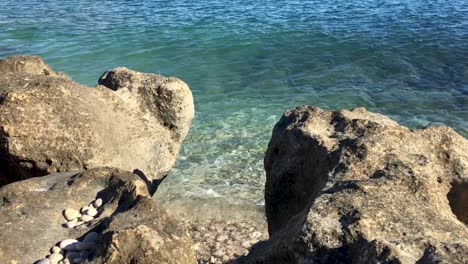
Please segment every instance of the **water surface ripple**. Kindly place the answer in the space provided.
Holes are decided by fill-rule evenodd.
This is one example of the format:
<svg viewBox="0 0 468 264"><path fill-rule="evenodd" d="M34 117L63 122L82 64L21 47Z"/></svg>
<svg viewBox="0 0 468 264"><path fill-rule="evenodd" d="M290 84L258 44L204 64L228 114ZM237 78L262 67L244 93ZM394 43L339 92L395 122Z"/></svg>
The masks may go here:
<svg viewBox="0 0 468 264"><path fill-rule="evenodd" d="M386 1L356 0L321 1L289 0L230 1L226 0L182 1L118 0L107 1L2 0L0 4L0 57L24 53L40 55L57 70L67 73L76 81L93 86L103 71L118 66L126 66L135 70L177 76L188 83L194 94L197 114L176 166L163 188L170 197L184 196L205 197L221 196L258 203L262 203L264 176L262 159L274 124L285 110L301 104L309 104L331 109L361 106L390 116L400 122L414 128L434 124L445 124L468 136L468 0L390 0Z"/></svg>

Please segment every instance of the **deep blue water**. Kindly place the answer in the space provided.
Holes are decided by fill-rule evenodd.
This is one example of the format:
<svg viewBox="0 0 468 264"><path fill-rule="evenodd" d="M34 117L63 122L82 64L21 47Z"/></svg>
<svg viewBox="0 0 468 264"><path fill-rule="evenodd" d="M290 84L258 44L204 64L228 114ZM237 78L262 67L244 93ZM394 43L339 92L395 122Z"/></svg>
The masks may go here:
<svg viewBox="0 0 468 264"><path fill-rule="evenodd" d="M118 66L179 77L189 84L194 94L197 114L190 133L181 152L177 166L166 182L166 187L174 195L215 196L219 195L261 203L264 179L263 156L273 125L284 111L300 104L309 104L331 109L364 106L370 110L386 114L404 124L414 128L439 123L449 125L467 137L468 132L468 0L410 0L378 1L363 0L309 1L301 0L281 1L277 0L239 1L218 0L188 1L130 1L0 0L0 57L24 53L40 55L57 70L67 73L76 81L93 86L103 71Z"/></svg>

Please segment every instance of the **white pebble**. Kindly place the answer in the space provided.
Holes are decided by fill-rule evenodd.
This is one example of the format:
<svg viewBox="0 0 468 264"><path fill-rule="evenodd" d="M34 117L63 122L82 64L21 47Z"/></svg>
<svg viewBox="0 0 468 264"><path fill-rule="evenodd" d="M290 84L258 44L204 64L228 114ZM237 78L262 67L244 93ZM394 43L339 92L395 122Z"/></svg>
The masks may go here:
<svg viewBox="0 0 468 264"><path fill-rule="evenodd" d="M42 259L36 262L35 264L50 264L50 260L46 258L45 258L43 259Z"/></svg>
<svg viewBox="0 0 468 264"><path fill-rule="evenodd" d="M52 254L55 253L60 253L61 249L59 248L61 247L55 246L51 248L50 251Z"/></svg>
<svg viewBox="0 0 468 264"><path fill-rule="evenodd" d="M66 239L64 240L59 243L59 247L62 249L67 250L73 250L76 243L78 243L78 241L74 239Z"/></svg>
<svg viewBox="0 0 468 264"><path fill-rule="evenodd" d="M63 264L70 264L69 258L68 260L67 258L63 260Z"/></svg>
<svg viewBox="0 0 468 264"><path fill-rule="evenodd" d="M66 220L70 221L76 218L80 217L81 214L76 210L71 208L68 208L63 211L63 214Z"/></svg>
<svg viewBox="0 0 468 264"><path fill-rule="evenodd" d="M91 232L89 233L84 237L83 242L96 242L98 240L99 236L99 234L95 232Z"/></svg>
<svg viewBox="0 0 468 264"><path fill-rule="evenodd" d="M78 242L80 243L76 244L76 250L80 251L84 250L88 250L93 249L96 247L96 242Z"/></svg>
<svg viewBox="0 0 468 264"><path fill-rule="evenodd" d="M93 217L97 215L98 213L98 212L95 208L91 207L89 208L84 212L85 214Z"/></svg>
<svg viewBox="0 0 468 264"><path fill-rule="evenodd" d="M94 217L87 215L83 215L78 219L83 222L88 222L94 219Z"/></svg>
<svg viewBox="0 0 468 264"><path fill-rule="evenodd" d="M73 259L72 263L75 264L79 264L85 261L85 259L80 257L81 258L77 258Z"/></svg>
<svg viewBox="0 0 468 264"><path fill-rule="evenodd" d="M100 198L96 199L93 203L93 205L95 208L99 208L103 203L103 200Z"/></svg>
<svg viewBox="0 0 468 264"><path fill-rule="evenodd" d="M87 206L85 206L81 208L80 211L83 215L90 207L88 206Z"/></svg>
<svg viewBox="0 0 468 264"><path fill-rule="evenodd" d="M78 219L76 218L66 223L65 226L68 228L72 228L76 226L78 221Z"/></svg>
<svg viewBox="0 0 468 264"><path fill-rule="evenodd" d="M50 262L55 264L60 261L64 258L62 254L58 253L54 253L49 256L48 255L48 260L49 258Z"/></svg>

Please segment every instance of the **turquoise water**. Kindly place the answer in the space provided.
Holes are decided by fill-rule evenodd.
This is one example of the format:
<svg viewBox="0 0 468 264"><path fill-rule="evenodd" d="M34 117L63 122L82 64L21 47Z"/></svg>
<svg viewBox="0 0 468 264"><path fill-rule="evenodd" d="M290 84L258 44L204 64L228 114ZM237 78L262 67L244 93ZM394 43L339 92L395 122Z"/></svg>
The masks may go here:
<svg viewBox="0 0 468 264"><path fill-rule="evenodd" d="M421 127L432 123L449 125L464 135L468 136L468 1L412 0L372 1L361 0L331 1L276 1L272 0L246 1L219 0L215 1L122 1L63 1L36 1L0 0L0 57L24 53L40 55L57 70L67 73L76 81L89 85L95 85L100 74L105 70L118 66L126 66L135 70L176 76L188 83L194 94L197 114L175 169L163 188L173 196L219 196L262 203L264 176L262 159L274 124L285 110L301 104L310 104L332 109L364 106L370 110L386 114L410 127Z"/></svg>

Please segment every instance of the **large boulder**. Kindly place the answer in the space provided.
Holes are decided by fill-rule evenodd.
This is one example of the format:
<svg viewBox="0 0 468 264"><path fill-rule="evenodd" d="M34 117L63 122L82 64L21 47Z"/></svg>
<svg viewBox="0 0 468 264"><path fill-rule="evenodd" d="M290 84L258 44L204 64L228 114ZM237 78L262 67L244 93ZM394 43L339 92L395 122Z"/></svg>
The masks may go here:
<svg viewBox="0 0 468 264"><path fill-rule="evenodd" d="M191 249L192 243L189 235L183 226L165 214L150 197L146 184L138 175L117 169L105 167L92 169L79 173L59 173L12 183L0 188L0 213L1 217L0 230L0 263L33 263L51 254L50 249L66 239L76 239L85 246L90 246L85 241L90 233L96 232L97 245L92 243L81 262L87 260L92 263L196 263L195 252ZM98 214L86 223L70 228L63 224L71 222L66 220L64 210L69 211L77 210L101 199L102 205L96 206ZM69 254L69 259L72 263L84 250L76 248L65 252ZM146 254L140 254L143 250Z"/></svg>
<svg viewBox="0 0 468 264"><path fill-rule="evenodd" d="M267 177L265 194L266 212L271 239L255 248L248 258L241 260L248 263L468 263L468 141L448 127L431 127L415 130L399 125L387 117L358 108L352 110L328 111L308 106L303 106L286 112L274 128L265 159Z"/></svg>
<svg viewBox="0 0 468 264"><path fill-rule="evenodd" d="M17 56L0 61L0 186L18 180L60 172L79 171L102 166L110 166L137 172L149 182L162 179L174 164L181 144L189 129L194 113L193 98L190 90L184 82L175 78L167 78L157 74L140 73L124 68L118 68L103 75L98 82L103 85L91 88L75 83L63 74L55 72L38 57L32 56Z"/></svg>

